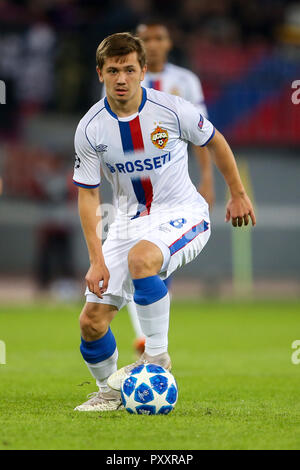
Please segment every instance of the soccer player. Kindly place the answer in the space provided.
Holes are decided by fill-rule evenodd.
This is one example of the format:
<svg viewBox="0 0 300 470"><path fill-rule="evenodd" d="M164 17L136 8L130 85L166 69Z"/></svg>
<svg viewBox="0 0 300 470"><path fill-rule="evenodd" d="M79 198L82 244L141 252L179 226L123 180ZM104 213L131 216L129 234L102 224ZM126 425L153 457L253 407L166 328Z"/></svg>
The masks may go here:
<svg viewBox="0 0 300 470"><path fill-rule="evenodd" d="M128 33L116 33L104 39L97 48L97 71L100 81L105 83L107 96L94 105L80 121L75 136L76 160L73 180L79 187L78 205L81 222L90 257L90 267L86 276L86 303L80 315L81 340L80 351L99 388L89 400L74 409L81 411L101 411L122 409L120 386L123 378L135 365L146 361L170 369L171 362L168 352L168 336L170 303L168 291L163 281L173 272L199 255L210 237L210 223L207 203L191 182L188 173L187 143L191 142L199 146L208 146L229 188L231 197L227 205L225 220L239 226L256 223L253 208L242 184L232 151L224 138L195 106L181 98L141 86L146 70L145 51L142 41ZM118 351L110 323L121 307L134 297L141 326L146 339L145 351L137 362L117 370ZM100 174L100 165L105 176L112 185L117 201L117 214L103 245L97 235Z"/></svg>
<svg viewBox="0 0 300 470"><path fill-rule="evenodd" d="M200 80L194 73L185 68L177 66L168 62L168 55L172 47L172 42L167 27L155 19L152 19L147 22L138 25L136 30L137 34L142 40L145 46L147 61L147 70L142 85L143 86L179 96L192 103L198 108L201 115L207 117L207 110ZM199 192L205 199L211 209L215 200L214 190L212 164L212 160L209 154L207 147L201 147L192 145L193 152L197 159L201 170L201 181L198 188ZM136 336L134 347L137 353L141 354L144 349L145 339L142 334L141 328L138 319L135 304L132 300L127 305L131 320ZM171 276L164 281L168 289L170 289L171 283ZM105 96L105 87L103 87L103 91Z"/></svg>

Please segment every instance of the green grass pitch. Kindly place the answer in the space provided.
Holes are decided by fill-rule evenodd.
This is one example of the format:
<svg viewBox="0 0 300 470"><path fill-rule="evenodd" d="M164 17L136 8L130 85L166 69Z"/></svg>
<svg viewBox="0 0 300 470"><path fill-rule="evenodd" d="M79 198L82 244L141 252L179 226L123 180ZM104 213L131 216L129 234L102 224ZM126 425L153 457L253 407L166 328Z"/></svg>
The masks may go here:
<svg viewBox="0 0 300 470"><path fill-rule="evenodd" d="M78 320L81 305L46 304L18 306L1 306L0 311L0 339L6 342L7 364L0 366L0 449L82 449L129 450L146 449L154 450L237 449L300 449L300 402L299 397L300 365L291 364L292 342L300 338L299 319L299 302L173 302L171 313L169 347L173 363L173 372L179 385L179 399L174 411L169 416L142 416L130 415L125 411L102 413L80 413L72 411L74 407L84 401L87 394L96 390L94 383L80 355ZM125 308L118 315L112 325L119 347L119 367L134 361L132 343L134 336Z"/></svg>

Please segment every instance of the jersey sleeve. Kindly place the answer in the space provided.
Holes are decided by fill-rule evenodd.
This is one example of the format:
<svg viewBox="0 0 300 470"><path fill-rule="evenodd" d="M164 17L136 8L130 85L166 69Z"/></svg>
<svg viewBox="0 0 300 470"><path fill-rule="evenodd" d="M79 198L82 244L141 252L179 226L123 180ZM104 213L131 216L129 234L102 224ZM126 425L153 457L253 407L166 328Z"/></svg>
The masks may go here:
<svg viewBox="0 0 300 470"><path fill-rule="evenodd" d="M99 157L97 153L81 125L79 124L76 131L75 136L74 142L75 146L75 160L73 180L74 184L81 187L86 188L95 188L99 186L101 177L100 176L100 161Z"/></svg>
<svg viewBox="0 0 300 470"><path fill-rule="evenodd" d="M194 104L202 115L207 118L208 116L207 108L205 104L205 101L202 87L201 83L199 79L194 73L190 73L189 75L188 82L188 86L186 87L187 93L187 100Z"/></svg>
<svg viewBox="0 0 300 470"><path fill-rule="evenodd" d="M205 146L213 137L215 133L215 129L212 123L201 114L196 106L178 97L178 113L180 128L180 136L182 139L192 143L198 146Z"/></svg>

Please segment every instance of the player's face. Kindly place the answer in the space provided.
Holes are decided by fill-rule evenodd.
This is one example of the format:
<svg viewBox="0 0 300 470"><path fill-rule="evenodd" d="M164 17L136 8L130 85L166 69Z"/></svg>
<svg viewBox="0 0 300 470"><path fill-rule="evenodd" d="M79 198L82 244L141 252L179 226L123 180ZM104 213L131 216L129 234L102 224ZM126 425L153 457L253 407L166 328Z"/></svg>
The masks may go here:
<svg viewBox="0 0 300 470"><path fill-rule="evenodd" d="M139 37L143 40L146 50L147 58L147 62L150 69L153 66L164 64L167 60L168 54L172 46L171 40L167 28L162 25L153 25L147 26L142 24L138 29L138 33Z"/></svg>
<svg viewBox="0 0 300 470"><path fill-rule="evenodd" d="M97 66L97 69L99 80L105 84L107 96L116 101L122 103L129 101L136 95L140 88L140 84L144 77L146 69L146 66L142 69L139 63L137 53L133 52L125 56L108 58L107 57L101 71Z"/></svg>

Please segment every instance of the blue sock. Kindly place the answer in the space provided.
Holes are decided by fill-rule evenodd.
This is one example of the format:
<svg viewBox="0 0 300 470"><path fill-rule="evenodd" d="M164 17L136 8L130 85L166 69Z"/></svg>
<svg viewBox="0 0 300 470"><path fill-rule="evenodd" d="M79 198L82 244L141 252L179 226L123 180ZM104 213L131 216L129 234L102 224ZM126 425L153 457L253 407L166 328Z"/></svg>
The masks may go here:
<svg viewBox="0 0 300 470"><path fill-rule="evenodd" d="M168 293L168 289L158 275L153 275L155 276L150 276L145 278L139 279L133 279L133 283L135 288L134 299L135 303L141 305L149 305L156 302L162 298Z"/></svg>
<svg viewBox="0 0 300 470"><path fill-rule="evenodd" d="M108 332L104 336L97 340L93 341L85 341L82 337L81 340L80 350L84 360L88 363L94 364L100 362L101 362L111 357L116 349L116 342L114 336L109 326Z"/></svg>
<svg viewBox="0 0 300 470"><path fill-rule="evenodd" d="M168 344L168 334L169 320L170 300L168 290L164 283L158 275L132 280L135 288L134 299L139 320L141 327L146 339L145 348L145 353L151 356L156 356L167 352Z"/></svg>

